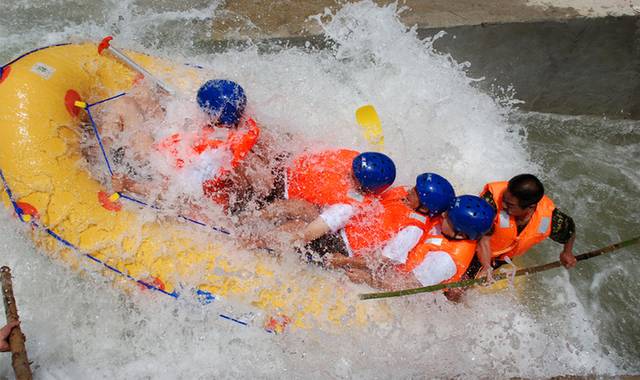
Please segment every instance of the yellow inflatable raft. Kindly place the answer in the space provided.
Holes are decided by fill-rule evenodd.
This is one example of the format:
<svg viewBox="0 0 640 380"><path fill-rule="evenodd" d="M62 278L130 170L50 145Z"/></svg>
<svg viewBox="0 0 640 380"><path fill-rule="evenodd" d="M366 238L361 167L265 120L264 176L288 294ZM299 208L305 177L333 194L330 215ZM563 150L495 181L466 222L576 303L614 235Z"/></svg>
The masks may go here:
<svg viewBox="0 0 640 380"><path fill-rule="evenodd" d="M97 44L57 44L30 52L1 67L0 79L0 169L3 202L24 222L33 225L33 239L50 255L60 259L79 271L90 266L98 268L117 282L141 285L173 297L197 297L204 303L223 304L225 312L217 311L223 318L245 325L255 325L276 330L287 324L300 328L318 326L331 328L362 325L389 318L385 302L357 302L357 288L340 280L336 274L302 264L294 270L285 270L272 256L262 252L246 252L234 249L233 242L224 232L181 218L149 218L144 214L155 211L125 199L109 198L108 190L83 168L78 130L91 105L129 90L137 74L109 54L98 55ZM203 80L197 68L174 64L142 54L127 52L129 56L148 70L183 91L193 91ZM240 316L240 312L230 304L246 306L251 311Z"/></svg>

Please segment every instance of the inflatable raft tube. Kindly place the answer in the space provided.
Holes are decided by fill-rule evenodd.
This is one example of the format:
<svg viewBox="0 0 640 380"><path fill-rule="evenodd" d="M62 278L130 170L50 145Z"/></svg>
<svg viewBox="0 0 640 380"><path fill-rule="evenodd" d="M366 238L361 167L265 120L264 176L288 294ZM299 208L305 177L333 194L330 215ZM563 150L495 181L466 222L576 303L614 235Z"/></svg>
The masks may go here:
<svg viewBox="0 0 640 380"><path fill-rule="evenodd" d="M228 231L213 228L187 218L151 218L146 214L157 211L143 206L132 198L108 199L108 189L90 176L80 149L80 128L94 104L129 90L138 75L109 54L99 55L96 43L51 45L28 53L1 67L0 80L0 152L1 196L4 204L24 222L33 225L33 239L46 253L78 271L95 267L120 284L137 284L172 297L196 297L204 303L223 304L227 313L219 312L221 317L245 325L267 326L276 330L286 324L295 328L321 327L335 329L388 321L390 316L385 302L358 302L359 288L340 279L337 274L307 265L283 266L271 255L263 251L249 252L235 248ZM205 78L198 68L172 63L143 54L127 52L129 56L148 70L185 93L193 92ZM250 311L239 317L238 304ZM137 286L123 285L132 290Z"/></svg>

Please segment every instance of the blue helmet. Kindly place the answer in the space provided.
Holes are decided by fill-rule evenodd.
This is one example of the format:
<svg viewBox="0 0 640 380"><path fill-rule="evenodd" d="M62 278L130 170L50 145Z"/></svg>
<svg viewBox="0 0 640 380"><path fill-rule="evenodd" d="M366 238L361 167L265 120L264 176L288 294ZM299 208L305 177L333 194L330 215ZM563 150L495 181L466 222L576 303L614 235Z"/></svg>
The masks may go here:
<svg viewBox="0 0 640 380"><path fill-rule="evenodd" d="M199 88L197 95L197 101L200 108L211 116L217 119L218 123L226 125L236 125L242 116L247 102L247 98L243 89L240 85L233 81L218 79L208 81Z"/></svg>
<svg viewBox="0 0 640 380"><path fill-rule="evenodd" d="M477 196L471 195L465 195L454 198L448 213L448 216L455 230L466 234L471 240L476 240L489 231L493 223L495 215L494 209L483 199Z"/></svg>
<svg viewBox="0 0 640 380"><path fill-rule="evenodd" d="M396 168L391 158L382 153L374 152L365 152L360 154L353 159L352 166L353 173L363 191L375 193L379 193L385 190L394 183L396 175Z"/></svg>
<svg viewBox="0 0 640 380"><path fill-rule="evenodd" d="M416 177L416 190L421 206L429 210L429 215L432 216L439 214L447 210L450 206L455 196L454 190L451 184L446 179L439 175L434 173L424 173Z"/></svg>

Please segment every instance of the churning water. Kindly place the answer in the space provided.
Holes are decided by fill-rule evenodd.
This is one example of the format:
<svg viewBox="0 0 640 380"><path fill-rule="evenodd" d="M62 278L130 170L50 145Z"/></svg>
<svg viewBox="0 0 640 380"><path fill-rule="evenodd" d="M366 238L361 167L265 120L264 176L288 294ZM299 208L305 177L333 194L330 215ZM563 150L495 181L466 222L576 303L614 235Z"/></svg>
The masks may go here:
<svg viewBox="0 0 640 380"><path fill-rule="evenodd" d="M101 39L106 33L115 35L118 46L204 66L217 75L241 82L249 95L249 110L266 127L278 133L291 132L304 137L308 144L366 148L354 121L353 111L362 104L373 103L380 114L386 137L386 150L400 167L399 183L409 183L416 173L433 170L449 177L459 192L477 193L484 183L529 171L540 175L557 205L575 218L578 228L577 253L640 234L640 122L514 112L511 99L496 99L476 89L454 57L441 56L398 20L396 6L379 7L366 0L318 18L330 43L328 49L318 50L279 46L264 54L252 43L222 52L207 51L201 42L211 36L212 21L223 11L217 1L191 0L175 5L168 1L136 1L10 0L0 15L0 61L6 62L23 52L52 43ZM90 268L77 273L35 249L25 229L6 211L0 215L0 264L11 266L32 365L38 378L113 378L310 377L314 378L479 377L543 377L564 374L624 374L640 372L640 325L635 318L640 311L638 249L633 248L579 264L573 271L557 270L528 279L525 291L505 291L494 294L469 293L465 304L451 305L440 295L426 295L390 301L397 318L389 324L335 334L319 330L297 331L277 336L219 319L213 308L146 292L125 293ZM547 241L522 260L525 265L556 260L561 246ZM0 376L10 376L9 356L0 357Z"/></svg>

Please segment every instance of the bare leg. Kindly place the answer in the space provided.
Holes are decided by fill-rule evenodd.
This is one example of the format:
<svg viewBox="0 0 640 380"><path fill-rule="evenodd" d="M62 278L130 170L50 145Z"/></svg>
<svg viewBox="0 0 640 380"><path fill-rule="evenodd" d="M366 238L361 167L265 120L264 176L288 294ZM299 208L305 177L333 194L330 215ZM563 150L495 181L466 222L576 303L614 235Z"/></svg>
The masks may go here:
<svg viewBox="0 0 640 380"><path fill-rule="evenodd" d="M325 265L329 268L334 268L334 269L347 267L356 269L360 269L364 270L368 268L368 265L365 259L361 257L347 257L339 253L333 253L325 256Z"/></svg>
<svg viewBox="0 0 640 380"><path fill-rule="evenodd" d="M307 223L312 221L319 216L319 212L317 206L303 200L278 200L264 208L261 216L278 224L282 224L289 220L299 220Z"/></svg>
<svg viewBox="0 0 640 380"><path fill-rule="evenodd" d="M279 229L286 232L293 233L303 230L306 226L308 224L304 221L300 220L293 220L285 223L280 226Z"/></svg>

